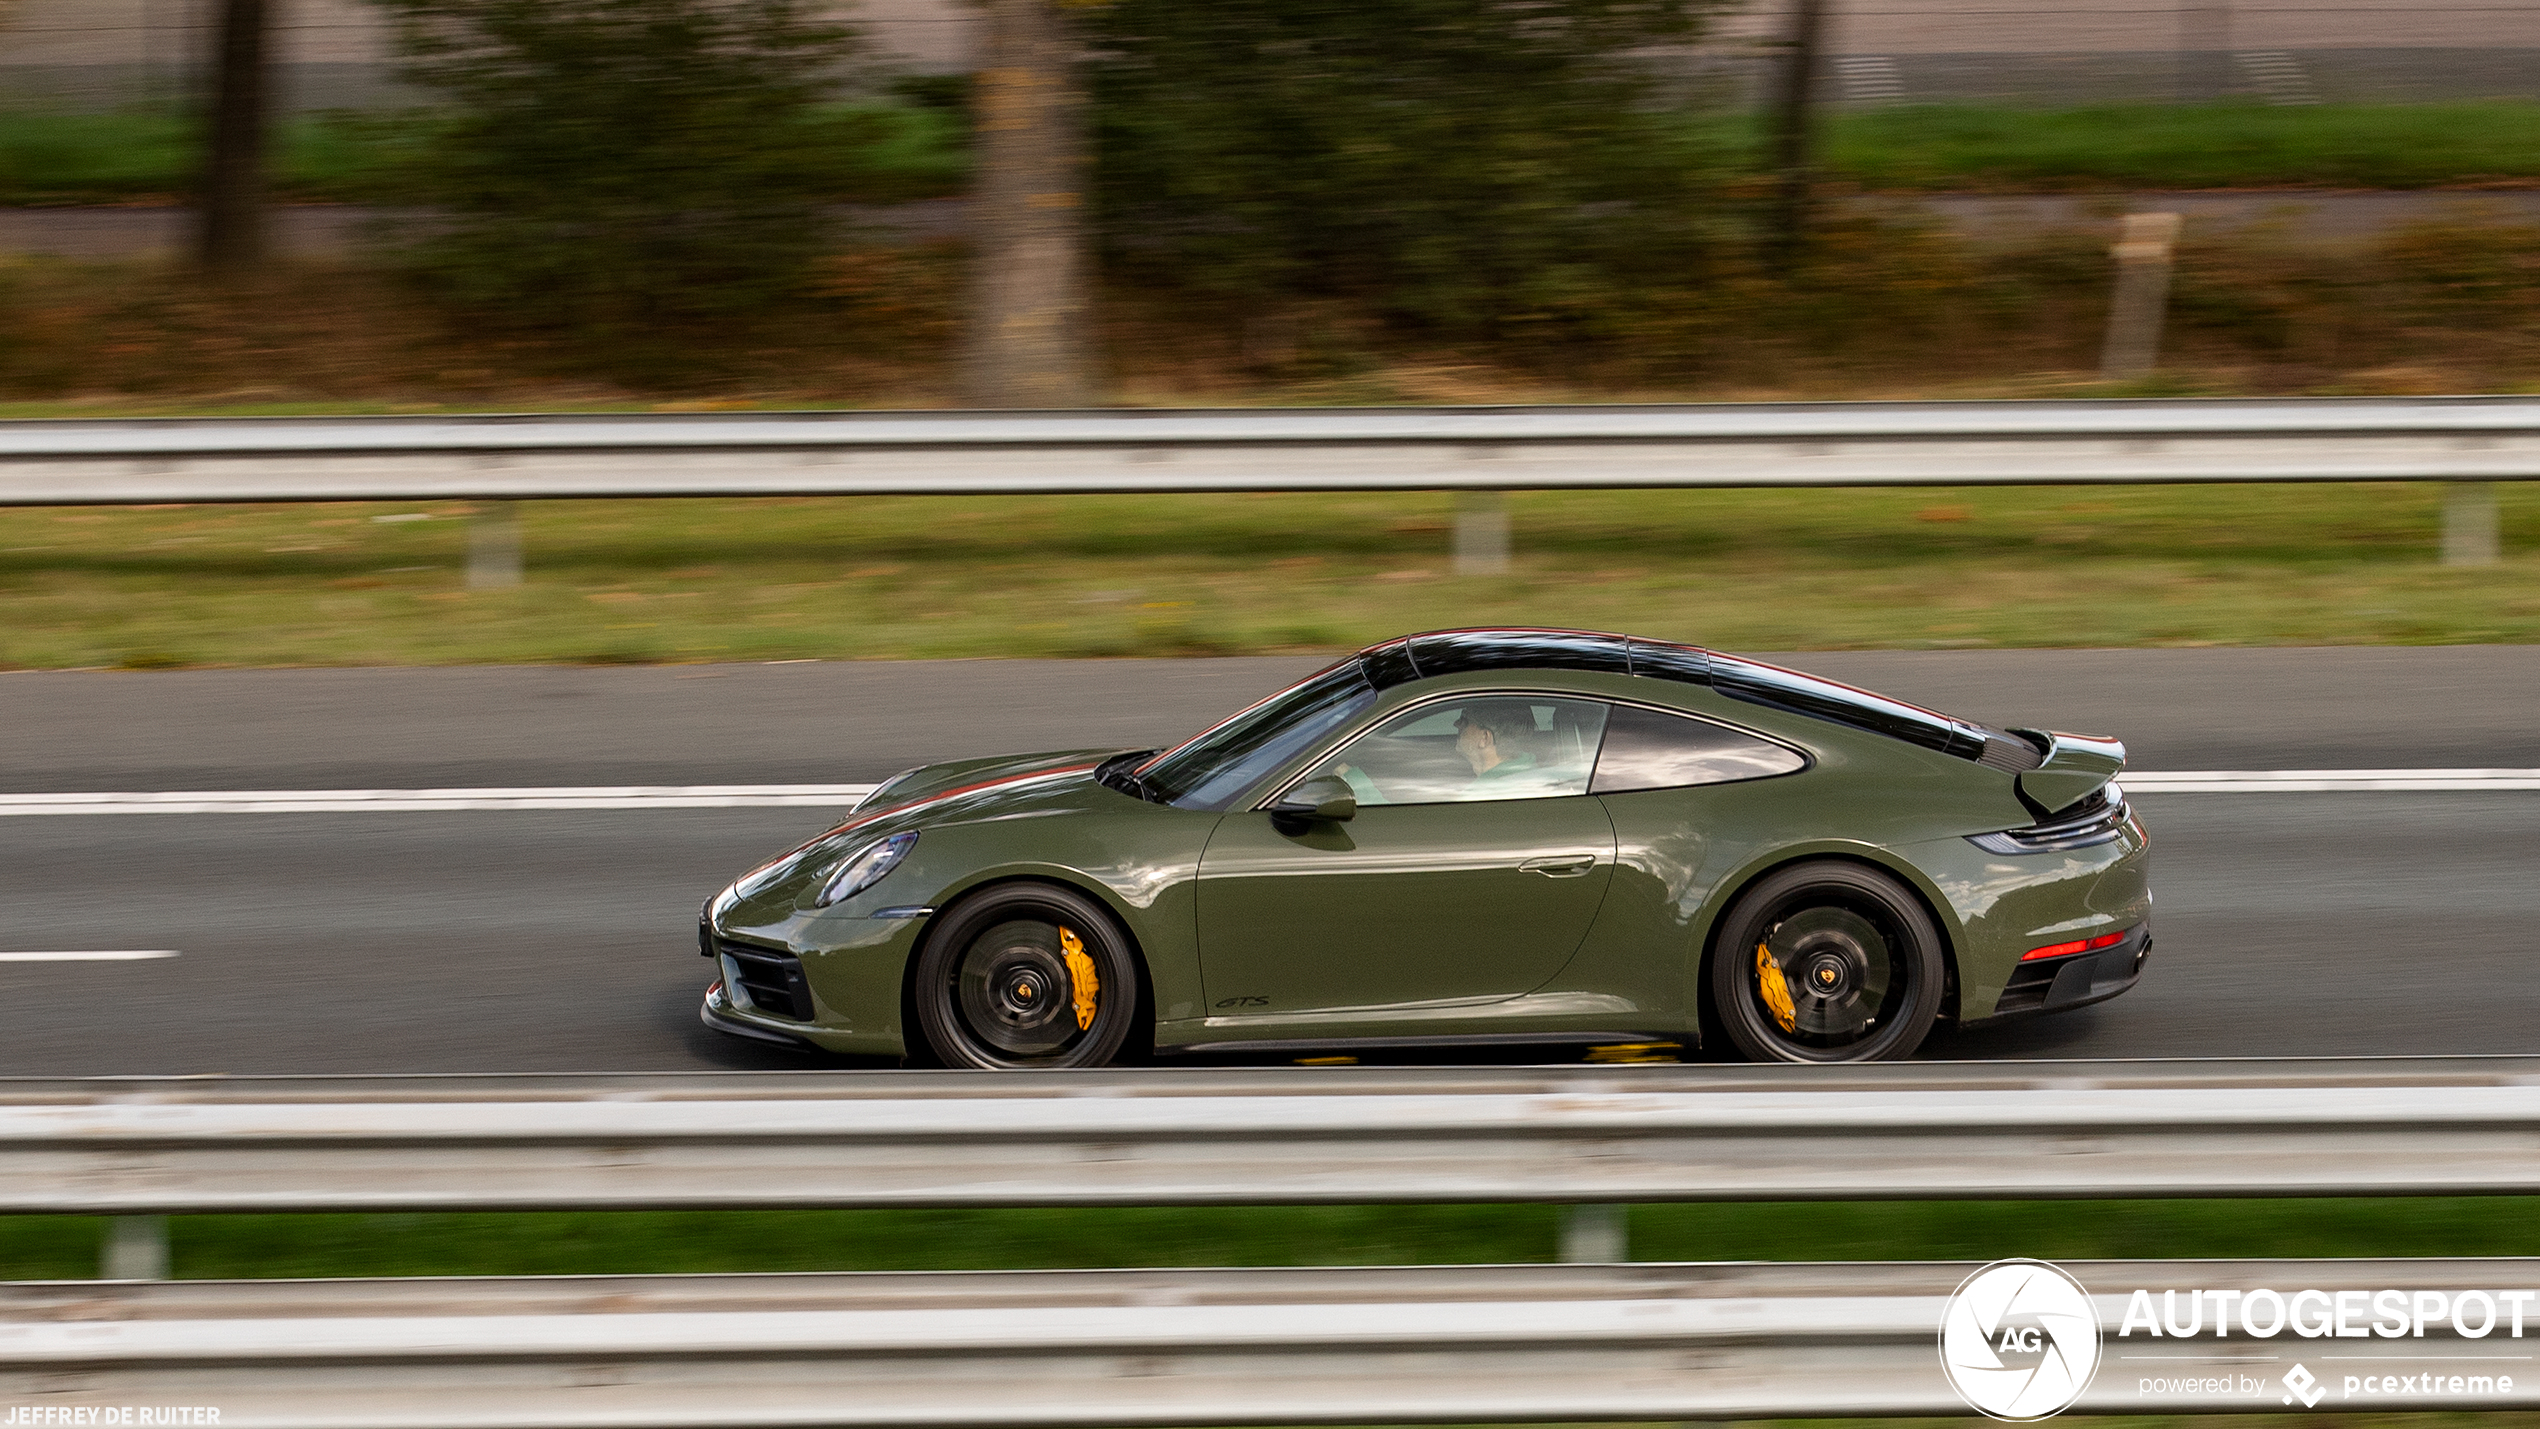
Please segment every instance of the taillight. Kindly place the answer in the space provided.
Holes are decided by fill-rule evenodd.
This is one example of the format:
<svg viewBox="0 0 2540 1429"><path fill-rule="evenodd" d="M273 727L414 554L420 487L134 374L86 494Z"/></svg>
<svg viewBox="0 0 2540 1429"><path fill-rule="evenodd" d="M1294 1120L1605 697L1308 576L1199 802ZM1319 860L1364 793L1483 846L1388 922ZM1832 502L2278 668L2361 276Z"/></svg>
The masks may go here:
<svg viewBox="0 0 2540 1429"><path fill-rule="evenodd" d="M2131 930L2067 942L2033 948L2024 954L2021 961L2048 959L2102 949L2118 944L2128 936Z"/></svg>

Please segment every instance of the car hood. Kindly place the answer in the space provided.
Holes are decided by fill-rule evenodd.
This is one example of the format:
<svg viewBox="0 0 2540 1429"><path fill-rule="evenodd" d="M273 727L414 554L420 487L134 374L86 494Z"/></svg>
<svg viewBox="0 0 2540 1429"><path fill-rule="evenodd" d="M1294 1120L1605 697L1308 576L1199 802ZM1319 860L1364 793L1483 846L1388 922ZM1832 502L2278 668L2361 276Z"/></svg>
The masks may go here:
<svg viewBox="0 0 2540 1429"><path fill-rule="evenodd" d="M1045 782L1070 771L1088 775L1102 761L1125 751L1116 749L1084 749L1031 754L993 756L921 766L895 777L855 811L849 824L898 815L921 804L980 795L988 802L1045 787Z"/></svg>
<svg viewBox="0 0 2540 1429"><path fill-rule="evenodd" d="M1104 758L1127 751L1099 749L977 759L923 767L894 779L843 823L743 876L715 902L715 916L736 924L765 924L794 913L806 885L873 840L903 831L1074 807L1090 786L1092 773Z"/></svg>

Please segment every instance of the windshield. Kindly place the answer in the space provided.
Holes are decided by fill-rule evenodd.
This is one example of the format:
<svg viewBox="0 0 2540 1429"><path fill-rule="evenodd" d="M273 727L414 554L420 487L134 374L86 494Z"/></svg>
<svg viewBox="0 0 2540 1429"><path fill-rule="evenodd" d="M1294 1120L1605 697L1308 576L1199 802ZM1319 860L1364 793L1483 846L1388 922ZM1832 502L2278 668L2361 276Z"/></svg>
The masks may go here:
<svg viewBox="0 0 2540 1429"><path fill-rule="evenodd" d="M1179 808L1223 809L1248 788L1338 726L1370 707L1377 698L1354 657L1250 708L1161 756L1138 773L1150 797Z"/></svg>

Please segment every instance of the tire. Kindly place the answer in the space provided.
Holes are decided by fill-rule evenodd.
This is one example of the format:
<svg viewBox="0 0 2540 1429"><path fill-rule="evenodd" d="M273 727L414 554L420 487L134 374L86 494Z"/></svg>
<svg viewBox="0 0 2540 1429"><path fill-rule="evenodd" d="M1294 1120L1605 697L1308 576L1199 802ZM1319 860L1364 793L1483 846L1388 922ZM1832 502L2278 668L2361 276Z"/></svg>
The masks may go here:
<svg viewBox="0 0 2540 1429"><path fill-rule="evenodd" d="M934 1057L949 1068L1012 1069L1099 1067L1113 1062L1143 1023L1140 970L1127 938L1106 910L1082 893L1052 884L1020 883L996 886L956 905L931 932L915 968L912 999L918 1028ZM1089 1025L1079 997L1074 951L1093 972Z"/></svg>
<svg viewBox="0 0 2540 1429"><path fill-rule="evenodd" d="M1859 1062L1902 1059L1912 1054L1931 1030L1941 1006L1946 971L1940 932L1918 899L1893 877L1851 863L1815 862L1778 869L1742 894L1723 919L1711 960L1709 1009L1736 1049L1752 1062Z"/></svg>

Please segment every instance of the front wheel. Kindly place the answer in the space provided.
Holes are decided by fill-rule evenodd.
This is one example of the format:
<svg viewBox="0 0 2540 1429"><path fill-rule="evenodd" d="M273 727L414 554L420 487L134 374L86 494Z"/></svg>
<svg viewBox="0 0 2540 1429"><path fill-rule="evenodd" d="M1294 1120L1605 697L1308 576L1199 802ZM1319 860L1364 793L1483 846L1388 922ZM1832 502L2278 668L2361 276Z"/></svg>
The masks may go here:
<svg viewBox="0 0 2540 1429"><path fill-rule="evenodd" d="M1752 1061L1847 1062L1901 1059L1911 1055L1932 1028L1941 1004L1945 970L1940 934L1918 900L1890 876L1852 863L1811 863L1778 870L1741 896L1724 918L1711 961L1710 992L1719 1023L1740 1052Z"/></svg>
<svg viewBox="0 0 2540 1429"><path fill-rule="evenodd" d="M990 889L954 907L931 933L915 969L914 1002L919 1027L929 1047L946 1067L1002 1069L1098 1067L1119 1055L1141 1015L1137 966L1124 936L1105 910L1084 895L1052 884L1012 884Z"/></svg>

